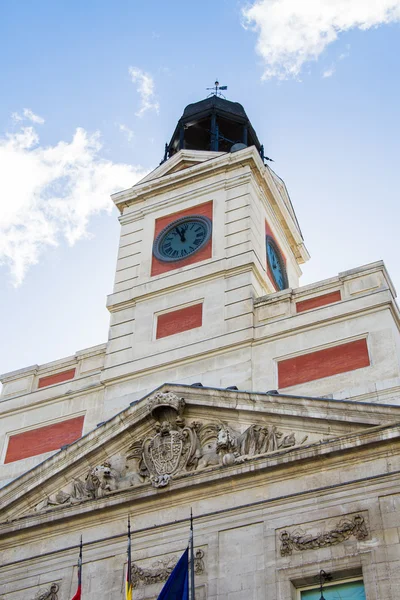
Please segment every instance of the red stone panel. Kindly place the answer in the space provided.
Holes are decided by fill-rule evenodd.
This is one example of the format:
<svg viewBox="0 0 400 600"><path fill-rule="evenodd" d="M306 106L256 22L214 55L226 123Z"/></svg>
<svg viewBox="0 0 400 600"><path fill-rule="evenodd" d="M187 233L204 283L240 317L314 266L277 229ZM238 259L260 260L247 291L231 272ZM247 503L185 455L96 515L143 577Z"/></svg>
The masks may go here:
<svg viewBox="0 0 400 600"><path fill-rule="evenodd" d="M157 339L202 326L202 303L194 305L190 306L163 314L158 316L157 321L156 337Z"/></svg>
<svg viewBox="0 0 400 600"><path fill-rule="evenodd" d="M202 249L185 259L175 262L165 262L159 261L153 254L152 258L151 275L158 275L175 269L201 261L212 257L212 235L208 242ZM212 202L208 202L167 216L156 219L154 235L154 241L163 228L164 228L172 222L182 217L190 215L199 215L208 217L212 222L212 210L213 212Z"/></svg>
<svg viewBox="0 0 400 600"><path fill-rule="evenodd" d="M47 376L39 378L38 388L42 388L58 383L73 379L75 375L75 368L69 370L61 372Z"/></svg>
<svg viewBox="0 0 400 600"><path fill-rule="evenodd" d="M319 379L369 366L370 363L366 339L359 340L342 344L329 348L305 354L278 362L278 387L283 388Z"/></svg>
<svg viewBox="0 0 400 600"><path fill-rule="evenodd" d="M296 303L296 312L298 313L310 310L319 307L327 305L341 300L341 294L340 289L336 291L332 292L301 301Z"/></svg>
<svg viewBox="0 0 400 600"><path fill-rule="evenodd" d="M34 429L10 436L6 455L4 463L8 463L58 449L62 446L73 442L81 437L83 428L84 416L80 416L71 419Z"/></svg>

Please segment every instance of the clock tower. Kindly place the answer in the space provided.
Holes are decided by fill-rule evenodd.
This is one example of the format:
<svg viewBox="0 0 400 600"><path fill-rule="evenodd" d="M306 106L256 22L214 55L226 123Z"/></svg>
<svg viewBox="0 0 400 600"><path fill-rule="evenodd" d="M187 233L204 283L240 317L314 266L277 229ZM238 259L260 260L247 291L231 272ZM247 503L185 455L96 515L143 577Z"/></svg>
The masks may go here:
<svg viewBox="0 0 400 600"><path fill-rule="evenodd" d="M293 446L297 439L320 441L321 425L328 436L353 432L354 423L363 415L365 427L381 425L394 418L381 405L399 405L400 365L400 314L389 275L382 261L359 266L324 280L298 287L302 264L309 258L285 184L269 166L254 128L241 105L214 95L186 107L165 149L163 163L132 187L112 196L120 215L121 231L113 292L106 299L111 321L106 342L43 365L32 365L1 376L0 429L0 486L15 480L18 487L23 473L29 478L33 468L48 457L58 474L67 452L74 466L82 446L88 446L81 472L71 471L71 478L87 478L87 464L97 468L103 460L109 478L108 457L117 452L119 431L131 427L133 415L140 417L137 442L149 436L149 397L176 395L179 419L173 422L181 431L180 397L189 398L191 406L187 424L206 424L212 414L215 426L229 419L234 431L269 431L265 444L256 435L250 447L276 452ZM113 431L116 437L106 454L92 456L92 444ZM56 495L57 488L48 488L49 502L69 502L70 492ZM314 421L299 438L292 436L311 416ZM35 498L23 504L35 507L42 497L36 493ZM202 439L203 451L210 450L206 438ZM346 429L336 429L339 421L346 423ZM134 485L143 481L139 471ZM129 457L136 460L138 447ZM178 512L167 518L175 522ZM301 481L301 490L309 485Z"/></svg>
<svg viewBox="0 0 400 600"><path fill-rule="evenodd" d="M265 163L264 150L242 105L215 95L186 107L165 150L165 156L160 166L131 188L114 195L113 199L120 212L121 233L114 289L108 300L111 322L103 380L110 402L120 393L126 379L126 392L132 391L132 379L140 378L140 388L147 378L149 388L167 381L198 381L205 385L218 386L237 385L244 389L252 387L250 344L254 337L254 299L298 286L301 264L309 258L293 208L283 181Z"/></svg>
<svg viewBox="0 0 400 600"><path fill-rule="evenodd" d="M391 281L381 260L299 288L300 265L309 258L283 181L266 165L262 147L242 105L213 96L186 108L166 149L164 162L135 186L112 196L120 212L121 233L114 289L108 300L111 322L108 342L45 365L34 365L3 376L0 409L0 586L3 599L32 598L121 598L126 579L134 597L148 600L163 596L178 571L187 573L187 540L191 528L191 598L196 600L318 598L397 598L398 585L400 504L400 315ZM84 555L83 575L75 562Z"/></svg>

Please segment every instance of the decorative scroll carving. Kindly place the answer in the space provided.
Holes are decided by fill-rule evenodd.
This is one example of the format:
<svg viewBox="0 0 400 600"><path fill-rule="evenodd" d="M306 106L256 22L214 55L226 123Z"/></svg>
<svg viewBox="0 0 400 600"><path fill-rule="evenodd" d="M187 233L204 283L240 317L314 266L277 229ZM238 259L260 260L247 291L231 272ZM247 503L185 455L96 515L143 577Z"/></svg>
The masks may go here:
<svg viewBox="0 0 400 600"><path fill-rule="evenodd" d="M132 578L132 587L135 589L141 585L143 586L166 581L173 570L177 561L177 557L174 556L167 559L162 559L154 563L151 568L147 569L142 568L133 563L131 568Z"/></svg>
<svg viewBox="0 0 400 600"><path fill-rule="evenodd" d="M280 551L281 556L287 556L292 554L293 550L300 551L325 547L326 546L335 545L344 541L353 536L358 540L365 540L368 536L368 530L363 516L358 514L351 518L345 518L339 521L337 525L329 531L314 535L305 533L301 530L290 533L285 530L280 533L281 546Z"/></svg>
<svg viewBox="0 0 400 600"><path fill-rule="evenodd" d="M40 591L35 595L34 600L58 600L58 597L59 585L55 583L52 583L49 589Z"/></svg>
<svg viewBox="0 0 400 600"><path fill-rule="evenodd" d="M148 399L147 410L154 422L154 429L151 435L143 439L136 440L129 448L126 456L114 456L108 461L90 468L83 479L75 478L64 488L42 500L36 507L36 512L59 506L64 506L104 497L116 491L141 485L147 482L158 488L166 486L175 475L214 466L228 466L241 463L254 457L303 444L308 436L304 436L298 442L294 432L286 433L279 431L275 425L261 424L253 424L242 433L238 433L225 423L207 423L193 422L187 426L183 417L186 402L170 391L156 393Z"/></svg>
<svg viewBox="0 0 400 600"><path fill-rule="evenodd" d="M172 557L161 559L152 564L150 568L143 568L133 563L131 568L132 578L132 587L135 589L141 586L149 585L166 581L173 570L179 558L176 556L172 556ZM195 552L194 565L194 570L196 575L200 575L205 572L204 557L204 550L199 549Z"/></svg>

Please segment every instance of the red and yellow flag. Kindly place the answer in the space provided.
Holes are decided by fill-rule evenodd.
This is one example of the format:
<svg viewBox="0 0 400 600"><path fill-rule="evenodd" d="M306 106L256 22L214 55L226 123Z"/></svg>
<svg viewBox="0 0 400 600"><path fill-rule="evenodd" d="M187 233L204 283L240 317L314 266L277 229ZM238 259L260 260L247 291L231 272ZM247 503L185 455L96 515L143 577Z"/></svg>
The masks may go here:
<svg viewBox="0 0 400 600"><path fill-rule="evenodd" d="M80 546L80 550L78 562L78 585L77 590L72 600L81 600L81 595L82 575L82 537L81 535Z"/></svg>

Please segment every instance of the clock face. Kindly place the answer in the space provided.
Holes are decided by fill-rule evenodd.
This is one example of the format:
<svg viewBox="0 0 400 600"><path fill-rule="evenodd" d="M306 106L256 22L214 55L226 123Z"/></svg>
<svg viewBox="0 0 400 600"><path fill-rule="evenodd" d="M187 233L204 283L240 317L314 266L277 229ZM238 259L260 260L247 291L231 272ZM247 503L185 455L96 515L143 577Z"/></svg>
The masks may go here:
<svg viewBox="0 0 400 600"><path fill-rule="evenodd" d="M266 241L267 261L269 269L272 275L273 280L278 290L282 290L288 287L288 283L285 265L282 255L275 241L270 236L266 236Z"/></svg>
<svg viewBox="0 0 400 600"><path fill-rule="evenodd" d="M198 215L191 215L177 220L171 223L160 232L154 242L153 249L154 256L159 260L165 262L175 262L186 258L197 252L205 246L211 236L212 226L211 220L206 217Z"/></svg>

